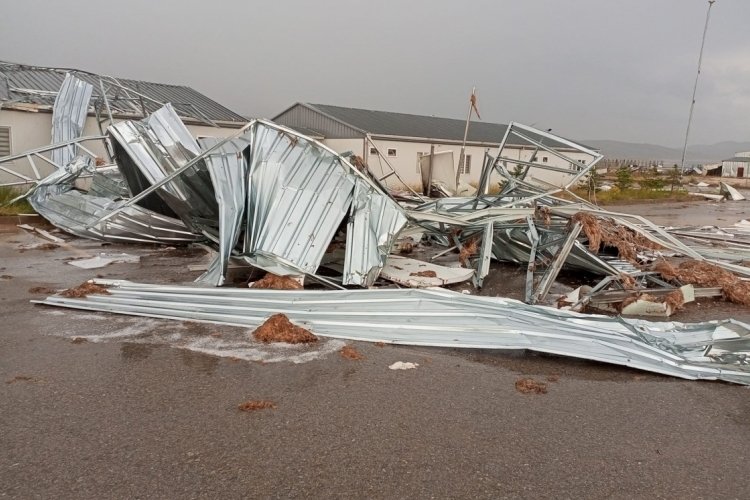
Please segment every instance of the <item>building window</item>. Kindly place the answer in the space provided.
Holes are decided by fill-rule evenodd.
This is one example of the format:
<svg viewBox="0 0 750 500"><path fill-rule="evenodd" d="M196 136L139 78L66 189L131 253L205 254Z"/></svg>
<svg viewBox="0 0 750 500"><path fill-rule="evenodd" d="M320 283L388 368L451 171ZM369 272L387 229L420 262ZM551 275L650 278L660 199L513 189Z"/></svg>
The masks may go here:
<svg viewBox="0 0 750 500"><path fill-rule="evenodd" d="M464 163L463 167L461 171L461 174L470 174L471 168L471 155L465 155L464 158Z"/></svg>
<svg viewBox="0 0 750 500"><path fill-rule="evenodd" d="M548 161L548 157L547 156L543 156L542 158L542 162L545 163L549 162Z"/></svg>
<svg viewBox="0 0 750 500"><path fill-rule="evenodd" d="M13 153L11 153L11 131L10 127L0 127L0 157L8 156Z"/></svg>
<svg viewBox="0 0 750 500"><path fill-rule="evenodd" d="M377 155L377 149L374 147L370 147L369 150L369 154L372 155Z"/></svg>
<svg viewBox="0 0 750 500"><path fill-rule="evenodd" d="M395 157L397 156L397 152L396 148L388 148L387 151L387 156L390 157Z"/></svg>

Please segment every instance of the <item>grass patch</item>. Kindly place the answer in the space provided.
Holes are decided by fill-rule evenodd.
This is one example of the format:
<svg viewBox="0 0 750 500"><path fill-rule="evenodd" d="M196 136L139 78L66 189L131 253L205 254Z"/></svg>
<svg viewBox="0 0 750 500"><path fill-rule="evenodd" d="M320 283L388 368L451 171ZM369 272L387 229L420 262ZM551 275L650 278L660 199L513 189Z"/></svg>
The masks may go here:
<svg viewBox="0 0 750 500"><path fill-rule="evenodd" d="M24 199L11 204L9 202L23 193L21 190L8 186L0 186L0 215L7 215L30 214L36 213L32 206Z"/></svg>
<svg viewBox="0 0 750 500"><path fill-rule="evenodd" d="M632 202L663 201L679 201L694 200L695 198L686 191L680 190L671 191L667 190L632 189L620 190L616 188L606 191L597 191L595 199L599 205L603 205ZM584 189L578 189L573 192L584 199L589 199L588 191Z"/></svg>

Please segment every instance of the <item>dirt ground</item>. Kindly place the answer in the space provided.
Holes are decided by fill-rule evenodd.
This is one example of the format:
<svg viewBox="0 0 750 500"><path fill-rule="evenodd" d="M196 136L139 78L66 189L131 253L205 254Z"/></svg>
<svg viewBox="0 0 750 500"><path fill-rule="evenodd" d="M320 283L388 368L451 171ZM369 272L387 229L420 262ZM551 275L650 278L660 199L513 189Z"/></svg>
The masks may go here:
<svg viewBox="0 0 750 500"><path fill-rule="evenodd" d="M746 463L750 446L750 393L748 388L722 383L686 381L608 365L534 353L387 346L349 342L363 357L355 362L340 355L347 342L321 338L319 342L284 347L255 341L247 329L58 309L30 304L48 291L77 285L94 276L160 283L190 282L201 272L187 270L187 265L207 262L202 252L176 252L153 246L109 245L83 240L51 250L18 252L19 247L40 241L31 234L0 231L0 421L0 497L120 498L129 497L177 498L400 498L407 497L538 498L581 497L611 498L682 497L748 498ZM727 218L727 226L743 216L739 204L693 204L692 208L643 205L621 208L676 221ZM734 317L750 322L747 308L700 301L672 318L681 321ZM498 264L483 293L517 294L522 288L523 270ZM87 271L68 265L68 260L101 252L140 254L141 263L115 264ZM239 409L249 401L272 402L272 406L252 412ZM388 370L396 360L420 364L413 370ZM543 385L547 392L516 389Z"/></svg>

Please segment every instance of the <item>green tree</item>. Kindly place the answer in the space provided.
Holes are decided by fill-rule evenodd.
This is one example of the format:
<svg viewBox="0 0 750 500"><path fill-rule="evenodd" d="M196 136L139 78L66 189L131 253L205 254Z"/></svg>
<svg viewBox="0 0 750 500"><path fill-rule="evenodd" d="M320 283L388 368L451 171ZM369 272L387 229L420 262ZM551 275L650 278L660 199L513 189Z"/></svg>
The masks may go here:
<svg viewBox="0 0 750 500"><path fill-rule="evenodd" d="M513 171L511 173L512 176L516 178L520 178L523 173L525 167L521 164L515 164Z"/></svg>
<svg viewBox="0 0 750 500"><path fill-rule="evenodd" d="M616 179L614 183L617 188L621 191L625 191L631 188L633 183L633 176L631 171L629 167L624 165L616 170Z"/></svg>
<svg viewBox="0 0 750 500"><path fill-rule="evenodd" d="M645 173L644 173L640 182L641 187L648 190L661 190L664 186L664 181L660 177L660 173L658 172L658 168L655 164L652 168L647 169Z"/></svg>

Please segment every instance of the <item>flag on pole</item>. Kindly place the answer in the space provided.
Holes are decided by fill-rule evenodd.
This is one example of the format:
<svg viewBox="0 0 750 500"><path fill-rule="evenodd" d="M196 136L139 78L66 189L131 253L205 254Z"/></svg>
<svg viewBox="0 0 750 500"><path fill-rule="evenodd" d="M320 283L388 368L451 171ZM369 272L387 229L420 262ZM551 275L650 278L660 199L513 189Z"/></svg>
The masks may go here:
<svg viewBox="0 0 750 500"><path fill-rule="evenodd" d="M476 113L477 117L481 120L481 118L477 105L477 98L475 93L475 89L473 89L470 97L470 101L472 110Z"/></svg>

